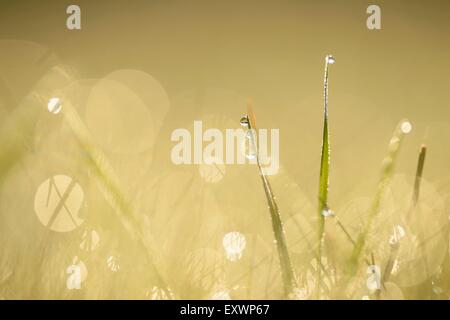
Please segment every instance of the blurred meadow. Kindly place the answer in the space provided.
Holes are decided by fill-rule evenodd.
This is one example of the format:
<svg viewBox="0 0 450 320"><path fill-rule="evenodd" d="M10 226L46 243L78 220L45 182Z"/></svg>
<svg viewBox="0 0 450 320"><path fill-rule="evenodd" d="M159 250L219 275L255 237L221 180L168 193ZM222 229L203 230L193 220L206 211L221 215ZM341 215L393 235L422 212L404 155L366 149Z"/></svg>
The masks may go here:
<svg viewBox="0 0 450 320"><path fill-rule="evenodd" d="M368 1L288 1L146 1L140 0L76 1L81 8L82 30L69 31L65 28L67 1L17 1L0 3L0 299L450 299L450 110L448 101L450 60L450 1L416 0L377 1L382 13L382 30L366 29ZM280 129L280 171L268 179L274 198L269 195L256 165L175 165L171 160L171 133L180 127L191 130L194 120L203 120L203 128L240 129L240 120L251 98L259 128ZM329 118L324 122L323 70L328 53L337 59L329 71ZM74 268L81 271L81 285L74 283ZM279 239L285 239L288 264Z"/></svg>

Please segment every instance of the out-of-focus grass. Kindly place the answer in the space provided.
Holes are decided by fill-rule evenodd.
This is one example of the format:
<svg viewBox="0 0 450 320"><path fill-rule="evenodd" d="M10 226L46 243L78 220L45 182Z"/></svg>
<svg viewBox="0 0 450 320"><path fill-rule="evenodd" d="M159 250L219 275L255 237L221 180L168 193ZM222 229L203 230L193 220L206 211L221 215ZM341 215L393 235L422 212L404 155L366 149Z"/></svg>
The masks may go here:
<svg viewBox="0 0 450 320"><path fill-rule="evenodd" d="M448 219L442 203L449 194L448 181L436 190L423 177L426 148L421 148L416 174L403 185L394 183L394 167L405 132L405 120L399 125L389 143L387 155L383 162L378 188L368 207L357 207L355 215L349 218L337 209L336 215L327 219L322 212L329 209L328 192L330 144L327 100L326 96L320 167L318 213L301 188L283 168L270 180L259 165L264 192L255 192L260 185L255 180L254 167L227 166L224 179L214 184L204 180L195 166L159 172L150 170L150 179L142 177L140 198L130 196L114 165L114 157L99 146L83 121L78 109L68 100L64 101L61 116L48 131L56 135L70 132L76 144L57 146L63 153L72 148L70 156L60 154L56 160L49 156L38 156L32 142L39 129L35 123L46 111L45 100L34 100L13 110L3 122L0 139L1 223L0 297L8 298L57 299L138 298L151 299L228 297L233 299L282 298L333 298L360 299L368 296L381 299L398 298L448 298L450 270L449 256ZM72 172L83 185L86 196L85 224L69 234L58 234L44 228L35 218L32 206L36 183L62 169ZM247 239L241 260L227 261L221 241L224 233L239 231ZM80 290L68 290L66 268L76 257L87 265L88 275ZM99 232L101 240L98 250L90 251L79 249L84 231L93 229ZM374 292L367 285L366 265L380 266L382 286ZM391 248L388 238L393 227L402 226L406 234L397 247ZM121 270L111 271L107 262L112 255L117 260ZM248 110L249 130L256 129L254 111ZM264 214L268 208L270 214L271 226ZM360 158L354 157L355 165L359 165ZM417 210L408 211L412 203Z"/></svg>
<svg viewBox="0 0 450 320"><path fill-rule="evenodd" d="M363 227L362 232L358 235L355 246L352 253L349 264L349 272L350 278L354 276L358 268L362 254L365 248L366 241L374 220L380 212L381 201L385 194L387 186L393 173L395 161L400 147L405 134L405 132L402 127L407 121L401 121L395 130L388 146L388 152L382 163L381 174L377 190L368 213L367 212L368 218L366 223Z"/></svg>
<svg viewBox="0 0 450 320"><path fill-rule="evenodd" d="M419 199L420 189L425 161L427 147L424 144L420 149L417 166L412 199L410 209L408 210L407 217L414 211L417 205ZM399 249L400 241L396 241L391 244L391 251L387 262L384 271L382 278L382 284L386 283L389 279L392 272L397 254Z"/></svg>
<svg viewBox="0 0 450 320"><path fill-rule="evenodd" d="M112 167L106 157L96 145L90 135L89 131L84 124L71 104L67 102L64 107L64 112L65 118L69 125L72 129L81 147L86 153L88 162L88 166L92 169L100 185L104 195L107 201L111 206L130 237L136 241L136 244L140 246L148 258L148 263L156 278L156 282L161 289L165 291L168 297L170 296L167 285L155 264L155 257L157 253L156 247L149 230L144 238L143 231L140 227L137 218L138 218L130 201L127 196L121 189L119 180Z"/></svg>

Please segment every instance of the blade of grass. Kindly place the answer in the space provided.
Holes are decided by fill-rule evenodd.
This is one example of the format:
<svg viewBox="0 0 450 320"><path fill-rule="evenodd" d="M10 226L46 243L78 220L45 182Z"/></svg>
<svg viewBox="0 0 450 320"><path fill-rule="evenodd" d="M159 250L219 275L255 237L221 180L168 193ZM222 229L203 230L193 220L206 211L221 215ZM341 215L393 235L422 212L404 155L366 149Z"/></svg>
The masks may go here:
<svg viewBox="0 0 450 320"><path fill-rule="evenodd" d="M280 213L270 184L266 173L261 165L259 157L259 153L255 139L256 123L252 105L250 101L248 105L247 123L250 135L250 139L254 149L256 152L256 160L262 181L271 216L272 226L280 262L283 283L285 295L287 297L292 293L295 286L295 277L286 243L285 234L281 219Z"/></svg>
<svg viewBox="0 0 450 320"><path fill-rule="evenodd" d="M415 181L413 192L412 202L411 203L411 207L408 212L407 217L409 218L411 214L415 209L417 205L419 198L420 193L420 189L426 154L427 149L425 145L422 145L420 149L419 154L416 172ZM400 243L395 243L397 244L391 245L389 258L387 263L385 269L382 281L383 284L389 280L394 264L396 258L399 250ZM426 270L427 268L426 262L423 261L424 265ZM423 254L423 247L421 247L422 252Z"/></svg>
<svg viewBox="0 0 450 320"><path fill-rule="evenodd" d="M318 199L319 203L318 208L318 249L317 256L319 261L321 261L325 227L325 217L323 213L324 211L328 210L328 201L329 179L330 155L329 133L328 122L328 89L329 65L334 63L334 58L328 54L325 59L324 86L324 117L323 132L321 154L319 186ZM321 280L321 268L317 268L316 283L316 295L320 300L320 288L319 288Z"/></svg>
<svg viewBox="0 0 450 320"><path fill-rule="evenodd" d="M356 245L353 250L351 256L348 270L350 279L356 274L359 264L361 255L365 248L368 235L371 229L374 220L377 216L380 210L381 202L385 194L389 182L393 173L395 161L405 134L409 133L411 129L410 123L406 121L402 121L395 130L393 136L389 142L388 153L383 161L380 179L378 185L377 191L368 212L368 218L362 231L359 235L356 241Z"/></svg>
<svg viewBox="0 0 450 320"><path fill-rule="evenodd" d="M416 210L419 199L424 165L426 157L427 149L425 145L422 145L419 153L419 157L417 167L414 188L412 202L411 210L409 212L409 216L414 212L420 214L419 210ZM421 263L423 264L425 272L428 279L429 275L428 265L425 256L425 250L424 246L420 245L419 247L422 255L421 259ZM419 222L419 233L418 235L419 243L423 243L424 234L424 230L423 225Z"/></svg>
<svg viewBox="0 0 450 320"><path fill-rule="evenodd" d="M415 208L419 199L420 190L423 172L425 160L426 159L427 147L424 145L422 145L420 150L419 155L416 173L415 180L413 196L412 203L413 208Z"/></svg>
<svg viewBox="0 0 450 320"><path fill-rule="evenodd" d="M169 298L172 294L168 289L167 285L159 271L158 271L154 262L154 258L156 254L156 246L150 235L144 236L136 219L137 217L131 202L126 195L121 189L119 180L113 168L100 148L96 147L88 129L80 118L78 114L68 101L63 106L64 118L74 133L81 147L86 153L88 163L92 169L99 183L100 188L105 198L116 214L119 220L131 238L136 241L143 251L147 253L147 260L154 274L160 288L166 292Z"/></svg>

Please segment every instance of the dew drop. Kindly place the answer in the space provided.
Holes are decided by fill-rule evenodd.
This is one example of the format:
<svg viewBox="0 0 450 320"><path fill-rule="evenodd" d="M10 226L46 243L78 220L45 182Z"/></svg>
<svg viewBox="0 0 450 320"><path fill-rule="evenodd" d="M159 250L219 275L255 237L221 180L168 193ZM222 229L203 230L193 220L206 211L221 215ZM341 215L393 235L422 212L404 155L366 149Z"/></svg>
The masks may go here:
<svg viewBox="0 0 450 320"><path fill-rule="evenodd" d="M244 117L243 115L240 121L241 126L246 127L248 127L249 123L248 115L244 115Z"/></svg>
<svg viewBox="0 0 450 320"><path fill-rule="evenodd" d="M48 107L48 110L50 113L57 114L61 111L62 107L60 98L54 97L50 99L49 99L47 107Z"/></svg>
<svg viewBox="0 0 450 320"><path fill-rule="evenodd" d="M326 62L329 64L334 64L335 62L335 58L331 55L327 55L326 58Z"/></svg>
<svg viewBox="0 0 450 320"><path fill-rule="evenodd" d="M252 152L253 153L250 153L246 154L247 159L251 160L255 160L256 158L256 154Z"/></svg>
<svg viewBox="0 0 450 320"><path fill-rule="evenodd" d="M120 270L120 266L118 262L118 258L114 256L109 256L107 260L107 265L109 269L113 272L116 272Z"/></svg>
<svg viewBox="0 0 450 320"><path fill-rule="evenodd" d="M228 233L223 237L222 244L225 250L227 257L228 260L232 261L236 261L240 259L241 258L246 246L246 239L244 235L242 233L238 232L232 232Z"/></svg>
<svg viewBox="0 0 450 320"><path fill-rule="evenodd" d="M379 290L381 287L381 271L379 266L375 265L372 265L367 268L366 274L367 272L367 278L366 285L368 289L372 291Z"/></svg>
<svg viewBox="0 0 450 320"><path fill-rule="evenodd" d="M401 131L405 134L409 134L411 131L412 130L412 126L410 122L408 121L404 121L401 125Z"/></svg>
<svg viewBox="0 0 450 320"><path fill-rule="evenodd" d="M326 217L330 217L335 216L334 210L333 212L332 210L328 208L324 208L321 213L322 215L322 216Z"/></svg>
<svg viewBox="0 0 450 320"><path fill-rule="evenodd" d="M391 245L396 245L405 235L405 230L399 225L398 225L393 228L393 233L390 237L389 242Z"/></svg>

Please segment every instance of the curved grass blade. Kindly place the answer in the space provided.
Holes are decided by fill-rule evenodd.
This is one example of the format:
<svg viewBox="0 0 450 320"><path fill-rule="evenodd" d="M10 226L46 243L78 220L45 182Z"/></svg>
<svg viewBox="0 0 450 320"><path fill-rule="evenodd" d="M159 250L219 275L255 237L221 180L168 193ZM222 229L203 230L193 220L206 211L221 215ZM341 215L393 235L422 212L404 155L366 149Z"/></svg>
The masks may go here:
<svg viewBox="0 0 450 320"><path fill-rule="evenodd" d="M106 200L113 209L122 225L129 235L141 248L146 253L147 261L153 272L160 288L166 291L168 297L171 297L171 293L156 266L154 262L154 258L156 254L156 245L149 235L144 236L136 219L137 217L131 202L126 195L121 189L119 180L113 168L101 150L95 144L88 129L83 122L74 108L66 101L64 108L64 118L74 133L81 147L86 153L88 163L98 181L101 190Z"/></svg>
<svg viewBox="0 0 450 320"><path fill-rule="evenodd" d="M411 129L411 124L407 121L402 121L395 130L393 136L389 142L388 153L382 163L382 167L380 179L378 185L377 191L368 212L368 218L366 223L358 237L351 256L349 266L349 277L352 278L355 274L358 268L362 252L365 248L366 242L374 220L380 211L380 206L390 180L394 170L394 165L402 142L405 134L409 133Z"/></svg>
<svg viewBox="0 0 450 320"><path fill-rule="evenodd" d="M415 213L420 214L416 209L420 194L420 190L422 179L423 172L427 149L425 145L422 145L420 150L419 155L416 173L415 180L413 195L411 208L408 215ZM419 246L422 255L421 261L428 279L429 274L428 265L426 259L424 258L425 254L424 246ZM419 232L418 234L419 242L423 244L424 232L423 225L419 223Z"/></svg>
<svg viewBox="0 0 450 320"><path fill-rule="evenodd" d="M255 116L253 110L252 105L249 101L248 108L248 114L246 115L246 119L250 135L250 139L254 149L256 152L256 160L262 181L269 208L275 240L278 252L285 295L287 297L292 293L296 283L295 276L287 247L284 229L282 223L280 213L270 184L266 173L260 163L259 155L256 140L255 141L256 125Z"/></svg>
<svg viewBox="0 0 450 320"><path fill-rule="evenodd" d="M412 202L411 203L411 207L408 212L408 218L415 209L419 199L420 189L427 149L425 145L422 145L420 149L419 154L416 172L415 181L413 192ZM388 281L393 269L395 259L396 259L400 243L396 243L398 244L391 245L390 255L387 263L385 268L384 275L382 281L384 283ZM427 269L427 264L423 261L425 269ZM421 249L423 253L423 248L421 245Z"/></svg>

